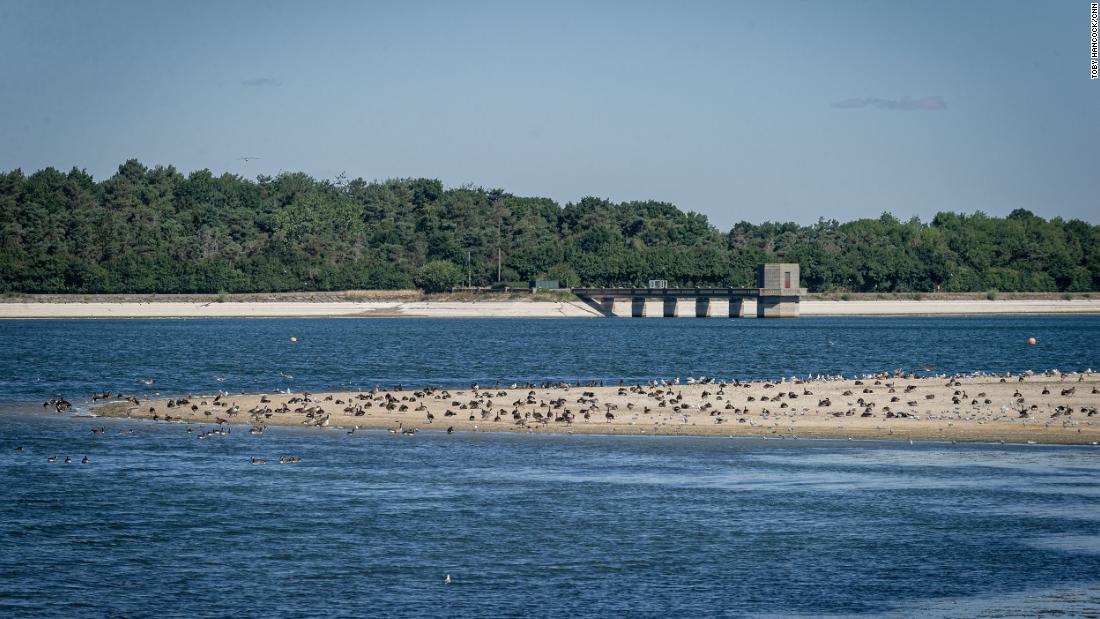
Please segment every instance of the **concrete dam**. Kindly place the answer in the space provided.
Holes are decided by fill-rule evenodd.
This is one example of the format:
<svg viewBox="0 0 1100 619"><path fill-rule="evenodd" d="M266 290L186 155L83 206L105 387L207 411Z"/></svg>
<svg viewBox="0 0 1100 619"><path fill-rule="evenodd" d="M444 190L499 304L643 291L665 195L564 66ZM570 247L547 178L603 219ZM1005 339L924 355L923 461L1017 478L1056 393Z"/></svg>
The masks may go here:
<svg viewBox="0 0 1100 619"><path fill-rule="evenodd" d="M619 317L694 317L703 318L718 317L745 318L745 300L755 300L757 318L799 318L799 302L806 289L799 287L799 265L795 263L768 263L757 268L757 288L573 288L572 292L603 315Z"/></svg>

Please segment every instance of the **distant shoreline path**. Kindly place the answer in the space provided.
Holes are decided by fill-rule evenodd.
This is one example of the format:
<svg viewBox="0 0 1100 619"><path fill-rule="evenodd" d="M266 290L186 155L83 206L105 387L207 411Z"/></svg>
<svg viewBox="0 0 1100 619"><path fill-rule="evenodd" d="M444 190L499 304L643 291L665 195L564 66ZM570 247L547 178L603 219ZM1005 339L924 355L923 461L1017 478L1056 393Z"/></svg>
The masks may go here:
<svg viewBox="0 0 1100 619"><path fill-rule="evenodd" d="M119 318L283 317L422 317L445 318L561 318L600 317L597 312L579 301L525 301L521 300L435 301L372 300L368 301L329 301L185 302L181 301L61 302L0 302L0 319ZM801 316L987 315L1008 314L1100 314L1100 299L916 300L858 300L844 301L804 299L801 303ZM746 315L755 316L754 301L747 301Z"/></svg>

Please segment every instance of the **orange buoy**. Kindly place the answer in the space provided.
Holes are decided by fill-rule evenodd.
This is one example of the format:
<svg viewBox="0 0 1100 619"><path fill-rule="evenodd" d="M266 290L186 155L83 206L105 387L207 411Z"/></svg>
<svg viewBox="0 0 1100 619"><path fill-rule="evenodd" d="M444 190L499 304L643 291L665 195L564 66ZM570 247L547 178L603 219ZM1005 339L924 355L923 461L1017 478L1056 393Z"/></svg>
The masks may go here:
<svg viewBox="0 0 1100 619"><path fill-rule="evenodd" d="M1030 337L1027 341L1028 345L1036 345L1037 341L1035 337Z"/></svg>

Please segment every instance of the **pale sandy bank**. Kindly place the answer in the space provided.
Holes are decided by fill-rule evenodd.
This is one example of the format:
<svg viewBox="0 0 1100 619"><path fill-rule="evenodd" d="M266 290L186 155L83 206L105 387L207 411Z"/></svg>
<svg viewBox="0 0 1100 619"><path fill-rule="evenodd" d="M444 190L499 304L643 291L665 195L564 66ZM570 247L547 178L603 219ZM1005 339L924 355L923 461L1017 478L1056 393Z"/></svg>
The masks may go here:
<svg viewBox="0 0 1100 619"><path fill-rule="evenodd" d="M520 300L482 301L379 301L353 301L205 302L176 302L164 301L142 302L14 302L0 303L0 318L186 318L219 317L432 317L448 318L493 317L558 318L565 317L597 317L601 314L579 301L524 301ZM1100 299L1044 300L864 300L842 301L803 300L800 313L805 316L886 315L1065 314L1100 314ZM746 302L746 316L755 316L755 301Z"/></svg>
<svg viewBox="0 0 1100 619"><path fill-rule="evenodd" d="M1100 299L1083 299L1061 300L1050 299L1032 300L868 300L834 301L817 300L800 302L801 315L811 316L876 315L968 315L991 314L1089 314L1100 313Z"/></svg>
<svg viewBox="0 0 1100 619"><path fill-rule="evenodd" d="M328 429L376 428L398 431L414 429L624 434L752 436L799 438L992 441L1073 444L1096 444L1100 439L1100 378L1095 373L1050 376L939 378L888 378L810 382L579 387L575 386L536 387L508 385L464 389L378 390L356 393L307 394L195 395L166 400L116 402L95 408L96 414L197 424L188 431L199 435L220 424L249 424L255 434L268 425L294 425Z"/></svg>
<svg viewBox="0 0 1100 619"><path fill-rule="evenodd" d="M578 302L479 301L473 302L418 301L366 301L362 302L213 302L206 303L186 302L151 302L31 303L0 303L0 318L192 318L215 317L405 317L517 317L540 318L579 317L599 316L597 312Z"/></svg>

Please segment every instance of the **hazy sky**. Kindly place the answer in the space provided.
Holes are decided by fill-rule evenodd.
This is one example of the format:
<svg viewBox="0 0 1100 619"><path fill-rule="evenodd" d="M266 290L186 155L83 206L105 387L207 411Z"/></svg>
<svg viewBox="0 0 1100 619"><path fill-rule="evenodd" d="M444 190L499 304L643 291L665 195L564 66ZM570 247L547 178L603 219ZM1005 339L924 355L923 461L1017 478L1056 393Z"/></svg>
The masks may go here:
<svg viewBox="0 0 1100 619"><path fill-rule="evenodd" d="M1004 214L1015 208L1100 223L1100 80L1089 80L1089 2L1039 2L838 2L337 2L64 2L0 0L0 170L80 167L103 179L129 157L190 171L203 168L247 176L301 170L318 177L434 177L453 187L469 183L569 202L590 194L615 200L660 199L703 213L722 229L738 221L848 219L891 211L902 218L949 209Z"/></svg>

